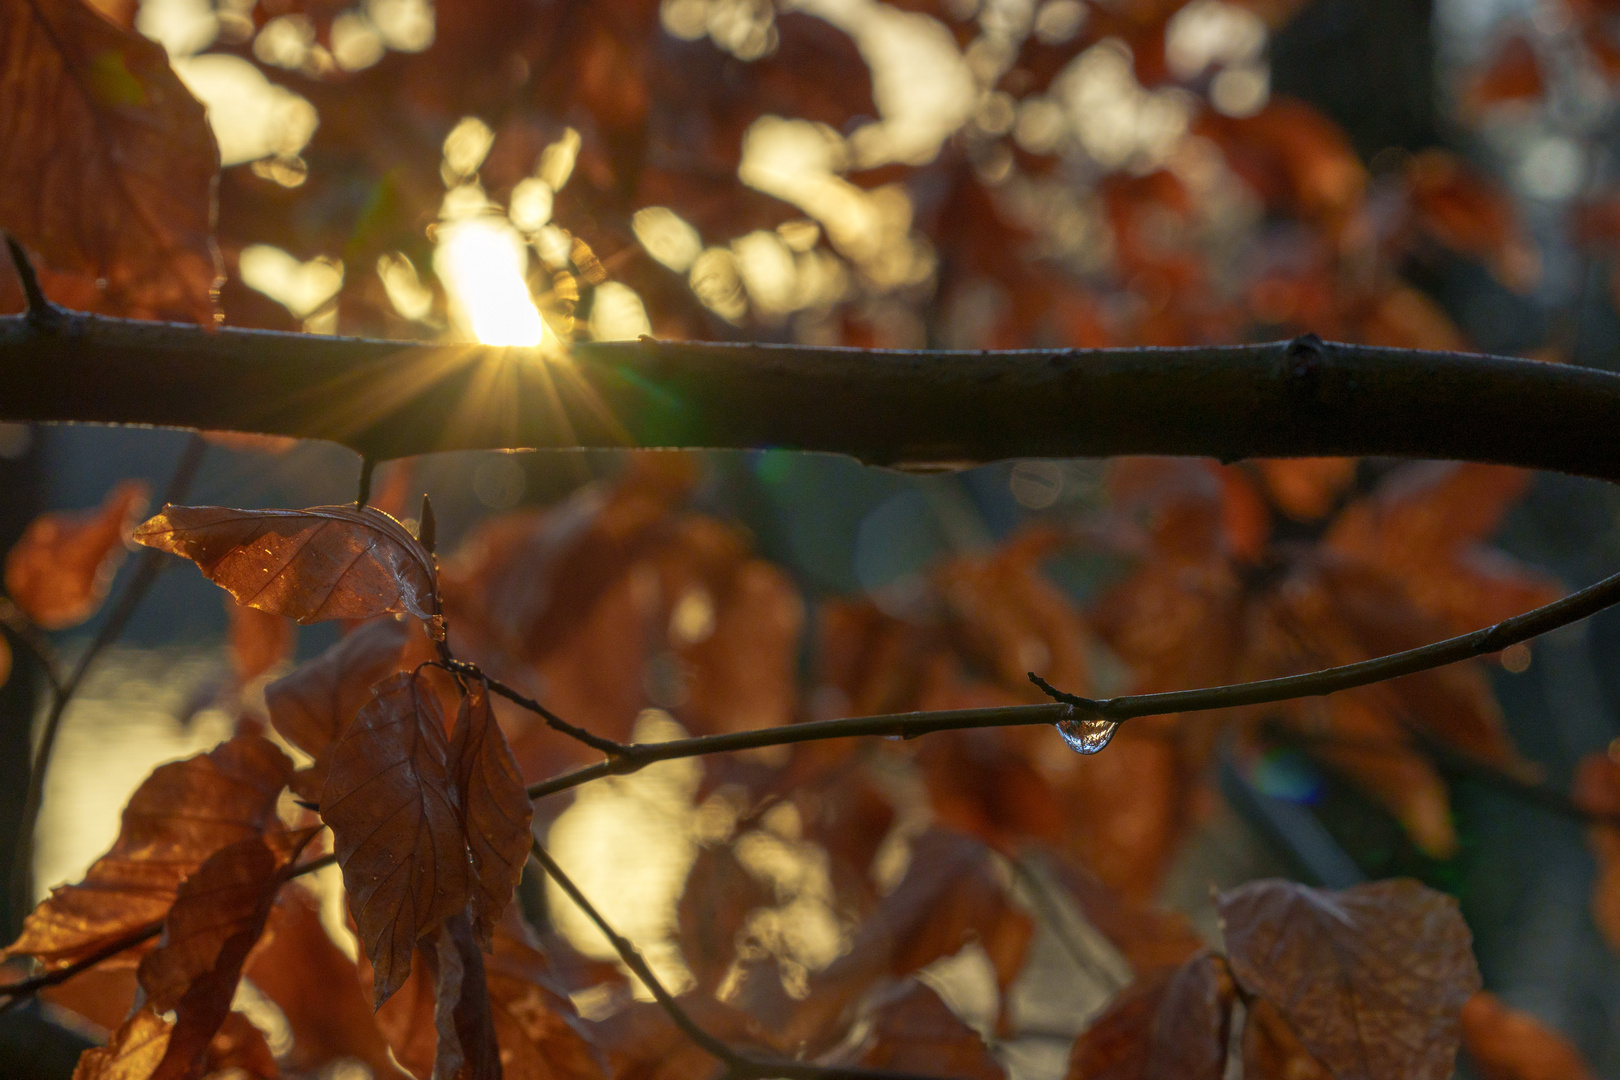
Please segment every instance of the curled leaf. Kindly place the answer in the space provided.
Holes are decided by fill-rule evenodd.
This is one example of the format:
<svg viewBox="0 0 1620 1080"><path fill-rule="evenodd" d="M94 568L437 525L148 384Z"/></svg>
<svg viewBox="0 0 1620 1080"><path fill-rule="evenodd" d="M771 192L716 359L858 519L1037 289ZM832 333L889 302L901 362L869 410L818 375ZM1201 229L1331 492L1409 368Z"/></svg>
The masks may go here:
<svg viewBox="0 0 1620 1080"><path fill-rule="evenodd" d="M114 313L144 318L183 317L212 326L218 259L211 237L219 156L202 107L175 75L162 46L105 19L82 0L18 0L0 8L0 55L6 58L0 102L0 224L38 252L51 268L102 281Z"/></svg>
<svg viewBox="0 0 1620 1080"><path fill-rule="evenodd" d="M419 939L466 906L470 891L470 872L456 793L448 771L445 723L435 695L411 673L398 673L377 686L375 695L333 745L321 803L321 816L334 833L334 844L360 939L375 970L374 997L378 1006L403 984L411 969L411 955Z"/></svg>
<svg viewBox="0 0 1620 1080"><path fill-rule="evenodd" d="M473 930L487 950L495 925L510 902L526 862L532 840L531 832L532 806L508 744L494 718L484 682L473 679L462 702L449 751L449 761L460 802L473 871Z"/></svg>
<svg viewBox="0 0 1620 1080"><path fill-rule="evenodd" d="M170 506L135 530L134 539L141 544L186 557L242 604L307 623L331 619L368 619L382 614L407 612L427 621L437 615L436 574L433 558L399 522L373 507L357 510L348 506L317 507L302 511Z"/></svg>
<svg viewBox="0 0 1620 1080"><path fill-rule="evenodd" d="M1405 879L1371 883L1335 892L1282 881L1257 881L1217 897L1232 973L1247 991L1274 1004L1310 1053L1341 1080L1446 1080L1451 1074L1460 1037L1459 1015L1466 1000L1480 988L1480 977L1471 950L1471 936L1452 898Z"/></svg>
<svg viewBox="0 0 1620 1080"><path fill-rule="evenodd" d="M164 920L163 935L157 947L141 959L138 975L150 1007L161 1013L175 1011L174 1029L156 1077L187 1077L196 1074L211 1043L228 1016L246 958L261 937L285 869L318 830L308 828L299 833L252 837L217 851L181 885L173 907Z"/></svg>
<svg viewBox="0 0 1620 1080"><path fill-rule="evenodd" d="M93 615L105 598L113 576L124 555L135 519L145 508L149 489L143 482L132 480L119 483L96 511L85 513L50 512L37 516L5 558L5 587L13 600L39 627L54 630L75 626Z"/></svg>
<svg viewBox="0 0 1620 1080"><path fill-rule="evenodd" d="M92 865L81 883L58 888L27 917L22 935L6 950L5 956L33 955L48 968L63 967L130 933L165 918L181 886L215 851L258 836L275 821L275 804L293 769L285 754L251 728L208 753L159 767L135 792L124 810L120 834L112 848Z"/></svg>

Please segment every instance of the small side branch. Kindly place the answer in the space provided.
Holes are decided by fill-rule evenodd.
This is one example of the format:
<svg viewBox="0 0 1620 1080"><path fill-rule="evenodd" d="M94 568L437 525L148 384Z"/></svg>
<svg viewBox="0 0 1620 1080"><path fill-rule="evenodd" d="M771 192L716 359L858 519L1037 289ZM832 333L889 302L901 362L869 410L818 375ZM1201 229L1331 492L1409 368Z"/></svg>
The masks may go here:
<svg viewBox="0 0 1620 1080"><path fill-rule="evenodd" d="M617 757L528 787L530 798L544 797L603 777L631 773L658 761L828 739L879 735L909 739L937 731L970 728L1052 724L1081 715L1120 722L1143 716L1207 711L1324 695L1401 677L1492 653L1588 617L1620 601L1620 573L1555 602L1473 632L1386 656L1300 675L1202 689L1091 699L1060 691L1032 673L1031 680L1056 700L1053 704L893 714L809 722L780 727L644 744L622 744Z"/></svg>
<svg viewBox="0 0 1620 1080"><path fill-rule="evenodd" d="M894 1080L937 1080L912 1074L771 1058L757 1058L741 1053L697 1024L656 976L634 945L618 934L537 839L530 849L535 860L608 940L623 962L644 984L678 1029L693 1043L725 1067L726 1080Z"/></svg>
<svg viewBox="0 0 1620 1080"><path fill-rule="evenodd" d="M631 749L627 745L600 736L566 721L534 699L522 694L511 687L487 675L475 664L465 661L450 659L443 664L450 671L480 679L487 685L490 691L541 717L548 726L589 747L612 757L621 757Z"/></svg>
<svg viewBox="0 0 1620 1080"><path fill-rule="evenodd" d="M44 989L63 983L116 955L154 938L162 931L163 922L157 921L138 928L112 941L80 960L56 970L8 984L0 985L0 994L8 999L0 1004L0 1015L5 1013Z"/></svg>
<svg viewBox="0 0 1620 1080"><path fill-rule="evenodd" d="M56 305L47 298L25 249L10 233L5 233L5 239L9 255L25 297L27 308L24 316L30 324L36 327L60 322L65 314L64 310Z"/></svg>

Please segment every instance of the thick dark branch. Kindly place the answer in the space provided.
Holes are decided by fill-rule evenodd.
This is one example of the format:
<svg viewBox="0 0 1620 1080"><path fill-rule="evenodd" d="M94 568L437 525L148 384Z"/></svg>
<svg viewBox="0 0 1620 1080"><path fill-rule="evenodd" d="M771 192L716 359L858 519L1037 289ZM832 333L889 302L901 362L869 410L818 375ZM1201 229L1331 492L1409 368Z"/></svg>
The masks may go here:
<svg viewBox="0 0 1620 1080"><path fill-rule="evenodd" d="M768 345L626 342L581 344L568 359L543 360L533 351L366 340L118 320L74 313L44 324L21 317L0 317L0 420L86 422L222 429L337 440L376 460L448 449L598 447L779 448L844 453L875 464L920 466L1013 458L1164 454L1220 457L1370 455L1476 460L1620 479L1620 442L1601 435L1620 428L1620 374L1512 359L1319 343L1313 339L1233 347L960 353L908 352Z"/></svg>
<svg viewBox="0 0 1620 1080"><path fill-rule="evenodd" d="M1091 699L1057 691L1032 674L1031 679L1059 700L1053 704L894 714L829 720L656 743L623 745L609 760L528 787L530 798L539 798L606 776L629 774L658 761L826 739L877 735L908 738L950 729L1051 724L1070 719L1127 720L1143 716L1213 710L1318 696L1389 680L1492 653L1588 617L1620 601L1620 573L1555 602L1473 632L1387 656L1299 675L1203 689Z"/></svg>

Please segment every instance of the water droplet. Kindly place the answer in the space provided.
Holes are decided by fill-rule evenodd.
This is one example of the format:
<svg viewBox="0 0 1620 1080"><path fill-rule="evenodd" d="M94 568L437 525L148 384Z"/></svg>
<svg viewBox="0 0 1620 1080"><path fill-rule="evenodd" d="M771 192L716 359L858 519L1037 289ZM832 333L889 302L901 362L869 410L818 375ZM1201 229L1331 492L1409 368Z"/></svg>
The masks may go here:
<svg viewBox="0 0 1620 1080"><path fill-rule="evenodd" d="M1090 755L1102 751L1110 742L1119 725L1118 721L1095 718L1075 718L1058 721L1055 725L1060 735L1071 748L1081 754Z"/></svg>

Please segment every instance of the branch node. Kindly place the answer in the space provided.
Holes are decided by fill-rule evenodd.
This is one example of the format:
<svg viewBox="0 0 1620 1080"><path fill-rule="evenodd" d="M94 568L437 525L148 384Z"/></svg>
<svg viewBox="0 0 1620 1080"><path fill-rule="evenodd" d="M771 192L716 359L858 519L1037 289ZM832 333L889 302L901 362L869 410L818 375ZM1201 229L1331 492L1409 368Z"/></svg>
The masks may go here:
<svg viewBox="0 0 1620 1080"><path fill-rule="evenodd" d="M65 311L47 298L40 283L35 269L24 247L9 232L5 234L7 248L26 301L26 317L30 326L40 329L52 328L60 324L65 317Z"/></svg>
<svg viewBox="0 0 1620 1080"><path fill-rule="evenodd" d="M1032 671L1026 674L1030 681L1055 701L1068 704L1092 713L1101 713L1098 701L1065 692L1057 689Z"/></svg>

